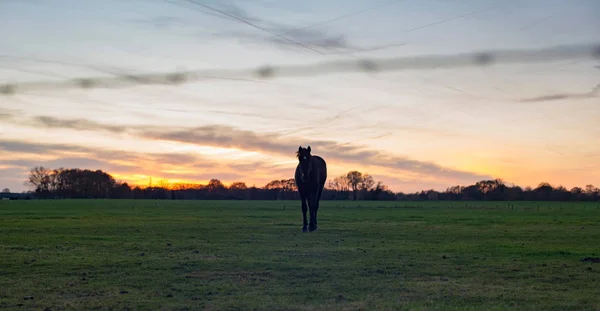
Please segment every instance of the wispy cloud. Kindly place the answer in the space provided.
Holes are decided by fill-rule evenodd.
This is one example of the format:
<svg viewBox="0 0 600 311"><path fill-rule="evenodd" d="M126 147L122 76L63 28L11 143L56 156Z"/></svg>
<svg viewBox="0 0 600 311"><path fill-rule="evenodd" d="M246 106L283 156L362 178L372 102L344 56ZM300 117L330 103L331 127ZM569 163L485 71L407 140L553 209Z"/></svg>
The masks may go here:
<svg viewBox="0 0 600 311"><path fill-rule="evenodd" d="M334 141L320 140L305 140L294 138L278 139L278 134L260 134L227 126L218 125L198 127L192 129L165 131L156 131L152 130L139 133L143 137L149 139L172 141L202 145L231 148L289 156L298 145L311 145L315 153L322 155L327 159L358 164L391 168L423 175L430 175L453 179L468 180L485 178L489 176L442 167L434 163L410 159L406 157L395 156L372 150L367 150L360 146L339 143Z"/></svg>
<svg viewBox="0 0 600 311"><path fill-rule="evenodd" d="M89 120L83 119L61 119L49 116L36 116L30 120L32 125L40 127L53 128L66 128L76 130L87 130L102 131L106 131L114 133L124 133L127 129L126 127L120 126L101 124Z"/></svg>
<svg viewBox="0 0 600 311"><path fill-rule="evenodd" d="M574 99L586 99L590 98L597 97L600 90L600 83L592 88L589 92L583 93L570 93L554 94L536 97L523 99L518 102L537 102L557 100Z"/></svg>
<svg viewBox="0 0 600 311"><path fill-rule="evenodd" d="M0 120L4 120L11 119L14 117L13 114L12 114L8 112L0 111Z"/></svg>
<svg viewBox="0 0 600 311"><path fill-rule="evenodd" d="M213 178L219 178L225 181L244 180L246 172L240 171L237 167L218 162L214 160L194 154L176 153L157 153L153 154L143 153L125 152L117 150L99 149L66 144L50 144L11 140L0 140L0 150L5 154L0 156L0 167L13 170L24 178L30 168L41 165L51 168L70 168L101 169L113 174L128 176L153 176L173 180L207 180ZM19 154L22 158L16 159L10 154Z"/></svg>
<svg viewBox="0 0 600 311"><path fill-rule="evenodd" d="M21 124L27 124L38 127L96 131L106 131L114 133L127 132L132 135L145 139L165 141L223 148L231 148L286 157L292 155L298 145L312 145L314 152L323 156L330 162L341 162L399 170L415 175L435 177L464 181L471 181L490 177L485 175L443 167L435 163L417 160L406 157L393 155L374 150L369 150L360 145L344 144L329 140L307 139L288 137L283 138L279 133L259 133L223 125L212 125L189 128L139 126L134 127L110 125L83 119L71 120L45 116L36 116ZM19 149L25 147L14 144L10 147ZM24 145L28 148L39 148L39 146ZM124 159L131 156L124 154ZM65 148L75 148L70 145Z"/></svg>
<svg viewBox="0 0 600 311"><path fill-rule="evenodd" d="M0 151L11 153L20 153L24 154L37 155L61 156L63 159L65 154L79 154L85 157L81 158L101 159L108 162L119 161L126 161L131 163L131 167L135 168L145 162L155 162L164 165L195 165L202 164L207 167L214 166L216 162L192 154L174 153L137 153L114 150L94 148L87 147L69 144L41 143L19 140L0 140ZM4 163L16 166L28 166L34 163L26 159L3 159Z"/></svg>

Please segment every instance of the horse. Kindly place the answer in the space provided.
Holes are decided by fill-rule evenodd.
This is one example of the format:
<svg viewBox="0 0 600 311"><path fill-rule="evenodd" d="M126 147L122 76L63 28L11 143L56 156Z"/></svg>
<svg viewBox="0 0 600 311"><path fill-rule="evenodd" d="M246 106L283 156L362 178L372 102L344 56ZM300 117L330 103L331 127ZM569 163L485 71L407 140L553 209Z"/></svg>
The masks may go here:
<svg viewBox="0 0 600 311"><path fill-rule="evenodd" d="M300 145L296 153L299 162L295 172L295 181L301 200L303 219L303 224L302 231L306 233L308 224L308 231L313 231L317 230L317 214L319 207L319 203L325 184L327 177L327 166L325 160L319 156L315 155L311 155L311 147L303 148ZM307 222L307 209L310 209L310 222Z"/></svg>

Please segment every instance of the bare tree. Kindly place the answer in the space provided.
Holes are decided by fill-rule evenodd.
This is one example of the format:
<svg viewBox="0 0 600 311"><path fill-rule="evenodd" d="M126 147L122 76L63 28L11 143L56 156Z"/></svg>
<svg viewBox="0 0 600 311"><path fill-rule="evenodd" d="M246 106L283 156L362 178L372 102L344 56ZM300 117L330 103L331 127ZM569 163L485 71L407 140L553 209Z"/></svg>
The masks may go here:
<svg viewBox="0 0 600 311"><path fill-rule="evenodd" d="M246 190L248 188L246 184L243 182L234 182L230 185L229 189L232 190Z"/></svg>
<svg viewBox="0 0 600 311"><path fill-rule="evenodd" d="M331 189L340 192L348 191L349 182L348 181L347 176L343 175L337 177L332 180L329 181L328 186Z"/></svg>
<svg viewBox="0 0 600 311"><path fill-rule="evenodd" d="M36 166L30 170L30 173L26 182L24 183L27 185L33 187L36 192L46 192L50 190L51 186L51 177L52 171L42 166Z"/></svg>
<svg viewBox="0 0 600 311"><path fill-rule="evenodd" d="M218 179L211 179L207 185L206 188L209 192L221 192L226 189L225 185Z"/></svg>
<svg viewBox="0 0 600 311"><path fill-rule="evenodd" d="M364 174L363 175L360 184L360 189L364 191L368 191L372 189L375 184L375 182L372 176L367 173L366 173Z"/></svg>
<svg viewBox="0 0 600 311"><path fill-rule="evenodd" d="M353 196L355 201L357 198L357 194L360 184L361 186L362 180L362 173L358 171L351 171L346 175L349 187L352 189L354 195Z"/></svg>

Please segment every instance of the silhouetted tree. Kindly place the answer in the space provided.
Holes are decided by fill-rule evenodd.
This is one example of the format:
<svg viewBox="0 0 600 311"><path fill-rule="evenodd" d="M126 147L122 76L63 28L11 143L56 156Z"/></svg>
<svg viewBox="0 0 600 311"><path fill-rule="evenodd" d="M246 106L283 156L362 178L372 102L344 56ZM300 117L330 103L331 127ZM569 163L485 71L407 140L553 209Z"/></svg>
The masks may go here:
<svg viewBox="0 0 600 311"><path fill-rule="evenodd" d="M349 187L352 189L353 193L353 199L357 201L357 195L360 184L361 186L362 178L362 173L358 171L350 171L346 176Z"/></svg>
<svg viewBox="0 0 600 311"><path fill-rule="evenodd" d="M328 183L328 187L332 192L333 190L333 199L348 199L349 186L350 184L348 180L346 175L342 175L330 180Z"/></svg>
<svg viewBox="0 0 600 311"><path fill-rule="evenodd" d="M245 183L243 182L235 182L231 184L229 188L231 190L238 190L242 191L247 189L247 187Z"/></svg>
<svg viewBox="0 0 600 311"><path fill-rule="evenodd" d="M124 182L122 183L117 183L112 190L110 198L114 198L123 199L128 199L133 198L133 194L132 190L128 184Z"/></svg>
<svg viewBox="0 0 600 311"><path fill-rule="evenodd" d="M578 187L573 187L570 191L572 200L581 201L584 193L582 188Z"/></svg>
<svg viewBox="0 0 600 311"><path fill-rule="evenodd" d="M533 191L537 197L538 200L549 200L554 189L550 184L546 182L542 182Z"/></svg>
<svg viewBox="0 0 600 311"><path fill-rule="evenodd" d="M225 186L220 180L216 179L211 179L208 184L207 183L206 189L211 192L215 192L224 190L226 188Z"/></svg>
<svg viewBox="0 0 600 311"><path fill-rule="evenodd" d="M51 176L50 178L51 171L42 166L36 166L30 170L30 172L26 184L34 188L36 195L42 197L48 197L50 193L51 181Z"/></svg>
<svg viewBox="0 0 600 311"><path fill-rule="evenodd" d="M255 186L249 187L244 182L234 182L228 188L218 179L212 179L206 184L181 183L170 185L160 182L158 187L142 188L138 186L132 187L124 182L117 181L109 174L100 170L74 169L59 168L53 170L40 166L32 168L27 178L26 184L32 187L36 198L68 198L163 199L235 199L262 200L281 200L300 199L293 178L288 179L274 180L259 188ZM346 174L334 178L330 180L322 195L323 200L357 199L370 200L506 200L548 200L561 201L574 200L598 201L600 197L600 190L589 183L584 188L576 187L569 190L562 186L554 187L544 181L535 188L507 185L501 179L479 181L472 185L465 186L455 185L441 192L431 189L411 193L393 192L380 181L376 181L369 174L356 171L351 171ZM2 192L9 192L7 188Z"/></svg>

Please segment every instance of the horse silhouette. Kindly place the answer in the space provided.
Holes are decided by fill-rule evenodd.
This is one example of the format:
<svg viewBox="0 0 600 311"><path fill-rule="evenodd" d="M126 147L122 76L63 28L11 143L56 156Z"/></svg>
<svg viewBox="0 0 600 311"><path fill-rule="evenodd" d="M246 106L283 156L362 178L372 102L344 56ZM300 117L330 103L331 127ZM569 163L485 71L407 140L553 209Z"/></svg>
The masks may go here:
<svg viewBox="0 0 600 311"><path fill-rule="evenodd" d="M306 233L308 225L308 231L313 231L317 230L317 214L322 193L327 177L327 168L325 160L319 156L315 155L311 155L311 147L303 148L300 145L298 151L296 152L299 163L296 168L295 175L295 180L301 199L303 218L303 224L302 231ZM310 222L307 222L307 209L310 209Z"/></svg>

